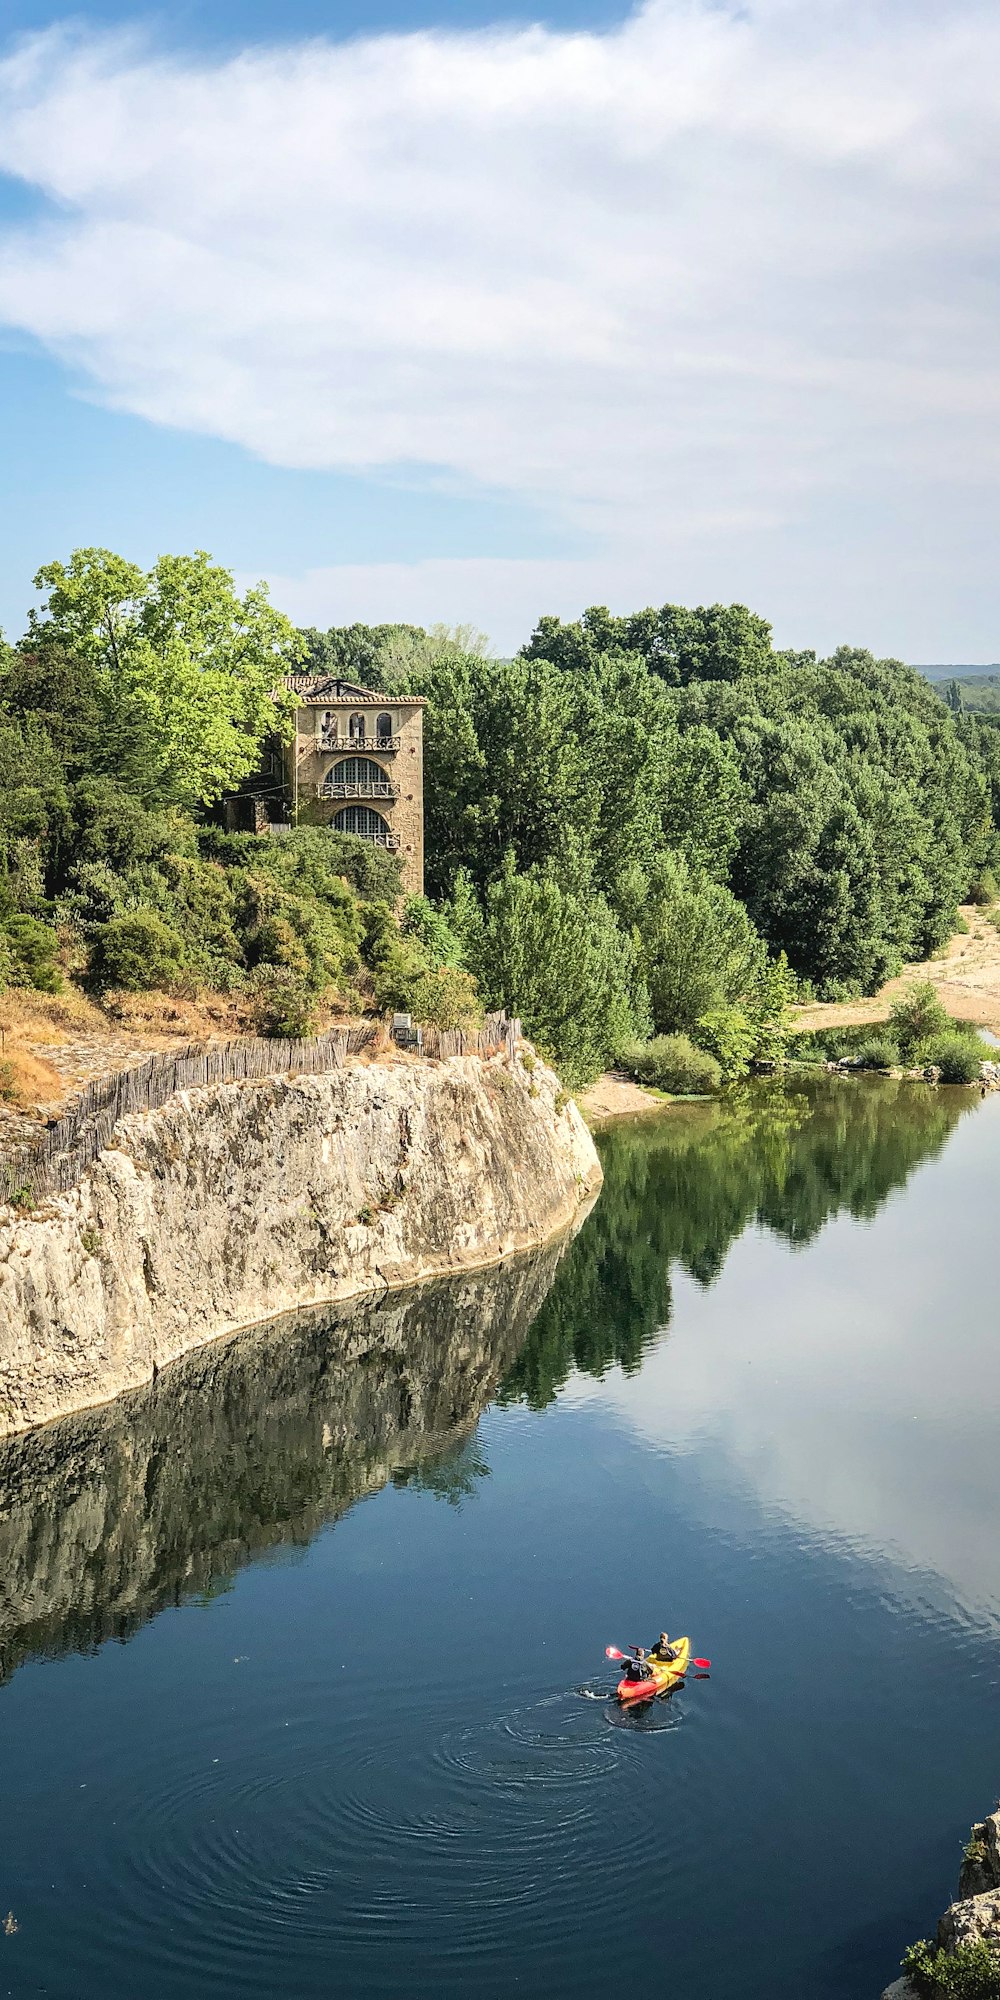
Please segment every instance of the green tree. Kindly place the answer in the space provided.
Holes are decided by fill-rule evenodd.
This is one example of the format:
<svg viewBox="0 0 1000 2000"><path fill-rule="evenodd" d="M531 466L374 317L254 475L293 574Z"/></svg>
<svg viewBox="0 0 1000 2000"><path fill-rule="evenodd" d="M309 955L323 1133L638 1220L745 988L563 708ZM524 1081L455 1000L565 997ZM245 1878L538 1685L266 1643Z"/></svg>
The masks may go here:
<svg viewBox="0 0 1000 2000"><path fill-rule="evenodd" d="M694 873L681 856L665 850L657 857L635 911L641 967L648 988L654 1024L658 1032L689 1031L697 1037L698 1022L715 1009L739 1004L750 1018L759 1019L762 1007L772 1004L768 951L744 908L726 887L705 875Z"/></svg>
<svg viewBox="0 0 1000 2000"><path fill-rule="evenodd" d="M649 1032L648 1006L632 940L623 932L603 897L564 889L551 871L517 872L511 856L488 889L480 918L469 925L464 948L486 1006L521 1015L528 1035L574 1087L587 1083L632 1040Z"/></svg>
<svg viewBox="0 0 1000 2000"><path fill-rule="evenodd" d="M520 870L547 863L560 850L568 831L589 843L597 823L598 803L589 784L588 753L576 727L575 693L567 679L545 663L491 661L472 654L445 658L424 673L416 685L430 700L425 716L425 817L429 886L433 895L447 895L460 868L467 867L481 893L495 877L510 850Z"/></svg>
<svg viewBox="0 0 1000 2000"><path fill-rule="evenodd" d="M104 549L80 549L65 564L55 561L41 567L34 581L49 593L41 614L32 612L26 652L48 653L54 645L88 663L95 673L95 701L112 710L122 707L135 720L145 759L143 786L149 804L203 805L237 784L255 768L264 736L280 727L290 699L281 690L281 680L301 655L301 643L291 623L271 606L263 583L238 596L230 573L200 551L190 556L163 556L147 572Z"/></svg>
<svg viewBox="0 0 1000 2000"><path fill-rule="evenodd" d="M772 661L771 629L766 620L739 604L691 608L667 604L622 617L614 617L604 606L590 607L578 621L566 624L552 615L541 618L522 654L528 658L545 659L564 669L583 669L601 654L628 653L640 656L650 672L672 686L685 686L694 681L730 681L767 671Z"/></svg>

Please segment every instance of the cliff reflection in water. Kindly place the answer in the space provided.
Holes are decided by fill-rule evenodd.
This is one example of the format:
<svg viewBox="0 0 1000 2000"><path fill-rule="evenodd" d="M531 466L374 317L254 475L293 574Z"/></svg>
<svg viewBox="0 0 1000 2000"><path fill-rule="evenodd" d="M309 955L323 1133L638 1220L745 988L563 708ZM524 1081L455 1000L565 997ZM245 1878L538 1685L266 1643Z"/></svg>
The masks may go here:
<svg viewBox="0 0 1000 2000"><path fill-rule="evenodd" d="M717 1279L731 1246L751 1223L764 1226L797 1247L807 1245L837 1212L870 1219L917 1166L939 1153L960 1118L978 1104L978 1093L875 1078L820 1077L795 1083L755 1083L711 1105L677 1105L662 1117L648 1116L610 1126L599 1142L606 1181L595 1210L565 1260L527 1340L501 1385L500 1398L542 1408L575 1368L597 1376L613 1364L636 1369L650 1340L671 1318L671 1271L677 1264L704 1288Z"/></svg>
<svg viewBox="0 0 1000 2000"><path fill-rule="evenodd" d="M284 1319L192 1354L163 1373L155 1385L0 1445L0 1679L27 1659L92 1648L108 1637L125 1638L161 1609L202 1593L213 1593L243 1564L274 1545L307 1543L320 1527L390 1480L416 1482L456 1499L485 1471L468 1438L503 1369L511 1364L552 1281L562 1246L557 1244L501 1268L434 1282L378 1300Z"/></svg>

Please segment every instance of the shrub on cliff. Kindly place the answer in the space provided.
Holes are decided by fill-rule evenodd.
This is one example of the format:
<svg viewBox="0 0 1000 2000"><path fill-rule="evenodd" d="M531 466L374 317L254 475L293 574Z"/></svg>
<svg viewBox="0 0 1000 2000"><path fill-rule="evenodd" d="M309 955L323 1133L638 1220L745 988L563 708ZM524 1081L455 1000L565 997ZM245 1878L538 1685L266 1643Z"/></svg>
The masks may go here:
<svg viewBox="0 0 1000 2000"><path fill-rule="evenodd" d="M712 1054L698 1047L684 1034L655 1036L649 1043L632 1045L623 1053L623 1064L641 1082L675 1095L711 1094L718 1090L723 1079L722 1067Z"/></svg>
<svg viewBox="0 0 1000 2000"><path fill-rule="evenodd" d="M995 875L989 869L975 878L968 891L967 901L972 904L985 907L993 905L1000 896L1000 892Z"/></svg>
<svg viewBox="0 0 1000 2000"><path fill-rule="evenodd" d="M446 1029L477 1026L482 1020L482 1010L472 975L456 962L461 944L445 919L420 899L412 899L403 931L399 931L391 905L379 902L361 906L364 920L363 956L369 968L376 1005L387 1011L410 1013L417 1021Z"/></svg>
<svg viewBox="0 0 1000 2000"><path fill-rule="evenodd" d="M181 935L152 910L141 909L111 919L98 928L90 961L90 980L99 988L122 988L126 990L169 989L178 978L184 962L184 945Z"/></svg>
<svg viewBox="0 0 1000 2000"><path fill-rule="evenodd" d="M1000 2000L1000 1957L982 1940L958 1946L950 1953L925 1939L907 1949L902 1962L903 1969L923 2000Z"/></svg>
<svg viewBox="0 0 1000 2000"><path fill-rule="evenodd" d="M270 964L260 966L247 984L252 1026L257 1034L264 1037L298 1039L312 1035L315 1029L316 997L300 974L287 967Z"/></svg>
<svg viewBox="0 0 1000 2000"><path fill-rule="evenodd" d="M0 984L8 983L50 993L60 993L63 984L56 962L59 945L57 933L48 925L29 915L14 913L4 918L0 935Z"/></svg>

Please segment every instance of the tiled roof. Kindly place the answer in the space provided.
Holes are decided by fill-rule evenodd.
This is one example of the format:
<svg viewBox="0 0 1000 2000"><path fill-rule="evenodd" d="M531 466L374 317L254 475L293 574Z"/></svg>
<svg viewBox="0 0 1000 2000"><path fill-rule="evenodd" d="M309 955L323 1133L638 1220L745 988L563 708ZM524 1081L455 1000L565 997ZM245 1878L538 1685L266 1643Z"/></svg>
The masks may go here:
<svg viewBox="0 0 1000 2000"><path fill-rule="evenodd" d="M291 675L286 678L285 685L296 694L303 705L331 706L340 703L356 706L422 706L426 704L421 697L393 695L375 691L333 677L312 675Z"/></svg>

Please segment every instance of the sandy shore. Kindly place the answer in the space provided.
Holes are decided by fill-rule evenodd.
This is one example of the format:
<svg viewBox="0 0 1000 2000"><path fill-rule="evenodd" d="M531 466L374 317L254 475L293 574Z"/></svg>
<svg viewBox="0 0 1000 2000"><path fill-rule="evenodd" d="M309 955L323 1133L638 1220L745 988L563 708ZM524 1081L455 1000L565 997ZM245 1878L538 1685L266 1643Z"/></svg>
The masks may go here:
<svg viewBox="0 0 1000 2000"><path fill-rule="evenodd" d="M611 1072L602 1075L575 1101L589 1124L620 1116L668 1108L668 1100L643 1089L623 1073Z"/></svg>
<svg viewBox="0 0 1000 2000"><path fill-rule="evenodd" d="M966 905L961 912L969 927L968 935L955 934L940 957L906 966L900 976L887 983L876 996L856 1001L818 1004L794 1010L795 1027L820 1030L824 1025L843 1026L886 1020L893 1000L907 987L918 981L932 981L942 1005L955 1018L971 1021L1000 1033L1000 931L983 909Z"/></svg>

